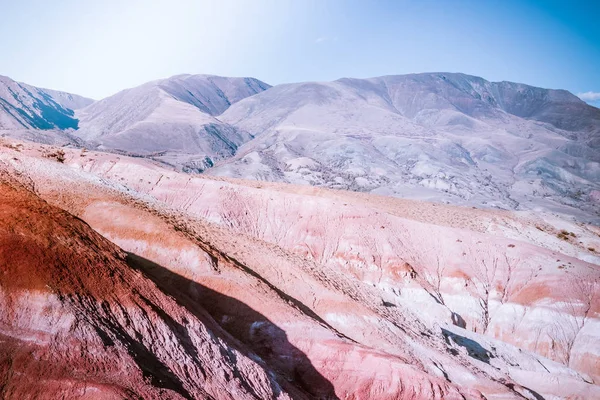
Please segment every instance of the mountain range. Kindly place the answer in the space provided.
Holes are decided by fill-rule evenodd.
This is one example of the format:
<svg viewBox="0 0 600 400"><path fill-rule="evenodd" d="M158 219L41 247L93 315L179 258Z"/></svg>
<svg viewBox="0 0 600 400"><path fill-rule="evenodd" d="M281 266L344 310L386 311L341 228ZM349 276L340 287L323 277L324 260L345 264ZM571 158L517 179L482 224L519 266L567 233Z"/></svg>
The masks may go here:
<svg viewBox="0 0 600 400"><path fill-rule="evenodd" d="M185 172L311 185L458 204L517 210L541 208L589 219L598 219L600 188L600 110L587 104L567 91L545 89L509 82L490 82L478 77L453 73L427 73L363 79L342 79L332 82L309 82L272 86L252 78L228 78L206 75L180 75L147 83L95 102L75 95L35 88L3 78L0 96L3 107L0 119L4 134L47 142L53 140L41 129L54 129L61 143L149 158Z"/></svg>

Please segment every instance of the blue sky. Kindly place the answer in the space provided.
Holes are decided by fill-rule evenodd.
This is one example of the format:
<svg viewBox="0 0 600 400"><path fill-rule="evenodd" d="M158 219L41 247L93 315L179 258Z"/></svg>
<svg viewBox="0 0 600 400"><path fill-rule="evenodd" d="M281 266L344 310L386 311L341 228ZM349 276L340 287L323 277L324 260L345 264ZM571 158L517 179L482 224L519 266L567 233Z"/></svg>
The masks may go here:
<svg viewBox="0 0 600 400"><path fill-rule="evenodd" d="M487 1L375 0L226 0L214 1L192 0L58 0L0 0L2 20L0 27L0 74L35 85L100 98L147 81L182 73L205 73L229 76L252 76L272 84L313 80L332 80L343 77L369 77L390 74L441 71L470 73L493 81L504 80L521 82L543 87L567 89L574 93L591 93L585 98L600 106L600 1L535 1L491 0Z"/></svg>

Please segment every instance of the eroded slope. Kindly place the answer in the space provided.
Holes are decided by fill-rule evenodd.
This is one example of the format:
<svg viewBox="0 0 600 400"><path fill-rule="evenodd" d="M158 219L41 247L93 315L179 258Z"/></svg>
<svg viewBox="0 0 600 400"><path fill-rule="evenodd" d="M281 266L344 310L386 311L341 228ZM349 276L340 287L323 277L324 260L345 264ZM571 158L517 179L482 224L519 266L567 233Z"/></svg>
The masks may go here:
<svg viewBox="0 0 600 400"><path fill-rule="evenodd" d="M593 228L561 221L544 225L534 217L445 206L304 187L192 177L152 165L143 160L67 149L63 163L47 157L50 149L26 143L19 147L13 143L0 157L19 179L30 182L42 197L82 218L103 236L145 260L145 272L189 310L202 306L226 332L257 354L269 366L313 397L333 390L338 398L389 398L476 397L481 393L487 398L596 396L597 346L598 300L590 296L589 307L581 307L585 298L568 283L577 277L593 295L598 277L598 267L579 258L596 257L578 241L590 246L598 239ZM567 240L556 238L558 224L578 232ZM219 301L219 294L238 301ZM496 266L484 274L485 265Z"/></svg>

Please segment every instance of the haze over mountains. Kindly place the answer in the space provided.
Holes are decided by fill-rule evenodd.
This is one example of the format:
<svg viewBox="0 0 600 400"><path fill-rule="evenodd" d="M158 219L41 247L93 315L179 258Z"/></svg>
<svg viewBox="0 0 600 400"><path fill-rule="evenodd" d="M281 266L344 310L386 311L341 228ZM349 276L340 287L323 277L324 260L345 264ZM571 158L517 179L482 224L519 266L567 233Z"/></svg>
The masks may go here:
<svg viewBox="0 0 600 400"><path fill-rule="evenodd" d="M26 87L4 78L2 128L7 129L61 129L62 141L97 149L148 157L187 172L203 172L216 175L314 185L460 204L513 209L543 208L577 215L582 218L597 218L600 183L600 110L587 104L567 91L543 89L509 82L489 82L481 78L462 74L428 73L365 79L342 79L332 82L312 82L272 86L253 78L228 78L204 75L181 75L148 83L95 102L72 95ZM40 134L40 140L49 141L48 134Z"/></svg>

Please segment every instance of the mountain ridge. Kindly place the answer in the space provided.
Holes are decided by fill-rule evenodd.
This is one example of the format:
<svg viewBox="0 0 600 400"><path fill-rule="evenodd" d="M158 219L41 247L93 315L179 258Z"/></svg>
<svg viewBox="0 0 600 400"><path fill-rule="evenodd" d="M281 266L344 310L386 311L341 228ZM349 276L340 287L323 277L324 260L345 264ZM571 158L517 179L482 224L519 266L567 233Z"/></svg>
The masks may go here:
<svg viewBox="0 0 600 400"><path fill-rule="evenodd" d="M102 148L147 155L164 152L170 152L185 160L180 163L183 168L200 171L213 165L214 161L233 155L238 146L250 139L247 135L242 134L234 127L220 122L216 117L237 101L267 89L269 85L252 78L229 78L210 75L177 75L169 78L152 81L136 87L128 89L94 103L76 113L82 127L77 134L85 140L95 143ZM164 162L170 162L168 155Z"/></svg>
<svg viewBox="0 0 600 400"><path fill-rule="evenodd" d="M429 198L448 202L515 209L528 206L529 202L544 203L548 198L562 206L577 208L587 205L573 197L582 189L586 195L598 189L600 153L596 151L600 138L600 112L566 91L557 91L510 83L490 83L482 78L461 74L441 74L402 75L364 79L346 79L322 83L312 82L280 85L235 104L220 116L220 120L247 132L256 138L242 146L234 157L220 162L208 173L243 178L273 180L420 198ZM594 214L597 206L587 210ZM580 121L580 115L589 116Z"/></svg>
<svg viewBox="0 0 600 400"><path fill-rule="evenodd" d="M443 72L383 76L364 79L344 78L329 82L303 82L271 86L256 79L183 74L153 81L120 92L76 111L73 116L80 128L74 135L89 148L147 157L185 171L252 179L288 182L406 197L421 198L457 204L514 209L545 208L578 215L599 216L597 193L600 189L600 111L566 90L546 89L509 81L491 82L473 75Z"/></svg>

